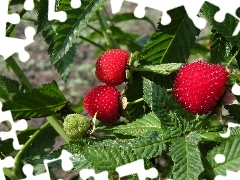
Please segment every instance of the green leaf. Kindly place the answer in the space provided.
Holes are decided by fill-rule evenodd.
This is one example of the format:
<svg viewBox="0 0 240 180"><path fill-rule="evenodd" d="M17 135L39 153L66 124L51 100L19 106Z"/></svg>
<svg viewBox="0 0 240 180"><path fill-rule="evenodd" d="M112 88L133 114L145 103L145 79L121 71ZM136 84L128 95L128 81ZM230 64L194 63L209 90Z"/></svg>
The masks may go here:
<svg viewBox="0 0 240 180"><path fill-rule="evenodd" d="M60 110L68 104L68 101L67 101L55 82L54 82L50 84L45 84L41 87L25 93L19 93L13 96L12 99L3 103L3 110L11 110L13 117L14 120L19 119L27 119L32 118L45 117L53 114Z"/></svg>
<svg viewBox="0 0 240 180"><path fill-rule="evenodd" d="M211 52L211 62L216 63L222 63L220 62L224 61L225 54L226 50L226 40L222 35L217 32L215 31L217 30L212 30L212 33L210 37L211 43L211 48L210 46Z"/></svg>
<svg viewBox="0 0 240 180"><path fill-rule="evenodd" d="M143 93L144 93L143 97L144 101L148 104L153 111L156 111L154 110L161 112L167 108L168 95L166 90L160 86L149 80L150 79L143 78Z"/></svg>
<svg viewBox="0 0 240 180"><path fill-rule="evenodd" d="M114 129L114 133L121 133L126 135L141 136L144 134L149 133L155 131L160 133L161 135L163 132L161 128L161 123L157 116L153 113L148 113L150 114L145 115L141 118L135 120L125 125L122 125L116 126L112 129Z"/></svg>
<svg viewBox="0 0 240 180"><path fill-rule="evenodd" d="M41 32L42 32L43 37L45 41L48 45L48 52L50 55L53 51L54 41L54 37L56 34L52 26L52 23L48 22L49 23L46 23L44 28L43 28Z"/></svg>
<svg viewBox="0 0 240 180"><path fill-rule="evenodd" d="M236 36L232 36L239 22L235 17L230 14L226 14L225 17L224 21L219 23L220 22L215 21L214 17L216 13L220 10L219 7L216 6L208 2L205 2L202 7L200 11L206 18L212 27L214 29L220 34L224 37L226 38L226 40L230 42L234 45L239 45L240 41L240 33Z"/></svg>
<svg viewBox="0 0 240 180"><path fill-rule="evenodd" d="M20 84L16 81L0 75L0 98L4 99L5 100L9 100L14 94L22 92L20 90Z"/></svg>
<svg viewBox="0 0 240 180"><path fill-rule="evenodd" d="M186 62L190 54L190 49L194 46L196 38L199 34L200 30L196 28L192 21L188 16L183 6L175 9L168 11L168 13L171 17L171 24L163 26L160 22L156 31L152 34L150 38L150 42L145 46L142 52L143 57L141 61L142 63L147 64L173 63L181 63Z"/></svg>
<svg viewBox="0 0 240 180"><path fill-rule="evenodd" d="M127 143L129 145L123 145L126 147L126 151L128 151L132 150L141 158L145 158L149 159L158 156L160 156L164 150L166 150L165 142L163 138L159 133L155 132L151 132L150 135L144 136L139 137L139 138L127 140L123 140L123 144ZM121 143L120 144L121 146Z"/></svg>
<svg viewBox="0 0 240 180"><path fill-rule="evenodd" d="M98 9L104 4L105 0L82 0L81 3L82 3L80 8L74 9L70 6L70 1L68 0L61 0L59 4L58 11L65 11L67 14L67 20L63 23L59 23L57 26L56 31L56 35L54 38L54 50L52 54L51 55L51 61L53 65L58 64L54 67L58 69L57 70L61 75L62 77L65 82L67 78L70 71L69 70L73 63L73 52L75 51L73 47L76 42L77 39L81 33L84 28L86 27L89 20ZM69 61L67 62L64 61Z"/></svg>
<svg viewBox="0 0 240 180"><path fill-rule="evenodd" d="M198 143L199 143L201 139L200 135L195 132L192 132L187 136L185 138L181 137L177 139L171 144L170 148L170 152L172 156L173 162L174 160L173 175L173 179L180 180L194 180L198 179L198 177L203 170L200 151L199 151L198 147Z"/></svg>
<svg viewBox="0 0 240 180"><path fill-rule="evenodd" d="M37 19L37 23L36 21L37 27L37 33L41 32L45 27L48 21L48 0L40 0L39 7L39 9Z"/></svg>
<svg viewBox="0 0 240 180"><path fill-rule="evenodd" d="M73 45L65 55L64 53L64 56L60 59L59 60L59 61L54 64L55 69L56 69L61 76L64 82L66 82L68 78L71 71L71 69L75 63L76 49L76 45Z"/></svg>
<svg viewBox="0 0 240 180"><path fill-rule="evenodd" d="M214 178L215 176L220 175L226 176L226 170L233 171L239 171L240 163L240 145L239 147L240 141L240 135L235 135L237 136L230 136L228 140L220 145L220 146L215 148L208 153L207 158L208 161L212 169L208 169L208 173ZM221 154L225 156L225 162L221 163L216 163L214 159L217 154Z"/></svg>
<svg viewBox="0 0 240 180"><path fill-rule="evenodd" d="M151 133L150 135L132 139L119 140L112 140L110 139L102 141L90 140L87 141L83 139L84 140L75 141L71 142L62 148L66 150L73 154L73 156L71 159L74 165L74 170L79 170L85 168L93 168L97 172L108 171L111 176L115 172L116 167L130 163L139 159L157 157L155 156L161 155L162 151L165 150L165 145L163 140L161 136L157 133Z"/></svg>
<svg viewBox="0 0 240 180"><path fill-rule="evenodd" d="M170 111L168 111L168 100L169 98L167 93L165 89L151 81L145 78L143 80L143 91L144 95L143 98L145 102L149 105L155 115L156 115L160 122L162 131L166 133L168 137L169 136L174 137L178 136L183 133L184 133L188 130L189 130L190 125L189 121L186 120L179 117L174 113Z"/></svg>

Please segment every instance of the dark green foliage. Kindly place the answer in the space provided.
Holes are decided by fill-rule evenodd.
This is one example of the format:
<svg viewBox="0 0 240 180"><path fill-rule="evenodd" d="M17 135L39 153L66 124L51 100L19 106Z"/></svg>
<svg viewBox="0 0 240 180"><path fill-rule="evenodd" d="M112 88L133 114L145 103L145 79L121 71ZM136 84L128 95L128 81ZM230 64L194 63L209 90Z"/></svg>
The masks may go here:
<svg viewBox="0 0 240 180"><path fill-rule="evenodd" d="M172 19L170 24L164 26L159 23L156 31L152 34L150 38L150 42L145 46L142 53L143 57L141 62L145 64L149 64L172 63L177 63L186 62L186 61L190 54L190 49L194 46L195 40L197 35L201 32L196 28L183 7L180 7L175 9L168 12Z"/></svg>

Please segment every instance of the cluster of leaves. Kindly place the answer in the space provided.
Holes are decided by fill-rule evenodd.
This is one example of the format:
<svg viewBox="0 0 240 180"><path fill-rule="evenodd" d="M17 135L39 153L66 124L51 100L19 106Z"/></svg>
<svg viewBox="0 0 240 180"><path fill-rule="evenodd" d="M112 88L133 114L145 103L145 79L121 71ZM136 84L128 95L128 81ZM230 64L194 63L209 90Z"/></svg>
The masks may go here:
<svg viewBox="0 0 240 180"><path fill-rule="evenodd" d="M226 131L226 126L217 121L217 117L214 113L204 116L193 116L181 108L168 90L172 88L174 77L178 69L189 60L190 56L199 53L210 62L226 65L230 58L234 57L234 61L228 66L237 72L240 67L240 55L239 51L240 45L240 34L233 37L233 33L238 24L238 20L230 15L226 15L225 21L221 23L216 22L213 17L219 9L206 1L201 9L202 14L211 25L211 34L205 38L197 38L201 31L196 28L182 6L168 12L172 20L170 24L164 26L159 23L155 31L143 45L143 36L127 33L115 25L118 22L136 19L132 13L120 14L110 18L101 10L106 0L82 0L81 8L73 9L69 6L69 0L59 0L56 9L65 11L68 16L66 21L62 23L47 20L48 0L35 1L38 14L36 22L37 30L43 37L49 46L48 51L50 55L52 64L66 82L70 71L75 62L76 50L79 45L79 40L82 39L98 45L100 51L110 48L124 46L134 54L131 59L132 63L139 60L140 66L130 66L129 82L126 86L124 95L129 102L144 99L137 103L132 103L122 110L123 120L112 126L97 125L94 134L94 138L86 138L76 141L71 141L60 148L73 154L72 161L74 165L73 170L79 171L85 168L93 168L96 172L109 171L109 178L113 177L116 167L141 159L145 159L145 168L158 167L156 159L165 159L165 168L159 169L159 176L174 179L213 179L217 175L226 175L226 170L238 171L240 164L240 146L240 132L239 128L232 128L230 138L223 138L218 134ZM2 110L11 110L14 120L46 117L55 114L60 120L67 114L72 112L83 113L83 108L74 108L59 89L55 82L50 83L29 91L17 82L6 77L0 76L0 98L4 101ZM56 158L59 154L58 150L50 155L52 144L47 143L41 138L32 143L32 147L40 147L33 151L25 151L22 163L29 163L34 165L36 173L41 173L43 169L40 165L47 156ZM222 120L240 123L239 110L239 104L226 106L230 114ZM113 38L110 43L96 43L92 41L106 36L106 29L111 30ZM36 132L36 129L29 128L18 136L21 143L26 142L29 134ZM14 151L7 142L0 147L0 151L7 155ZM225 162L218 164L214 161L215 154L222 154L226 157ZM56 134L50 127L45 129L49 134L46 141L55 140ZM94 30L85 37L80 34L85 27ZM90 25L90 22L104 22L102 26L97 28ZM206 44L202 39L208 39L210 43ZM144 18L148 23L152 23L150 19ZM135 176L129 176L128 179L135 179ZM55 162L54 166L62 167ZM104 23L108 20L110 25ZM236 83L240 79L234 79ZM18 3L13 0L12 4Z"/></svg>

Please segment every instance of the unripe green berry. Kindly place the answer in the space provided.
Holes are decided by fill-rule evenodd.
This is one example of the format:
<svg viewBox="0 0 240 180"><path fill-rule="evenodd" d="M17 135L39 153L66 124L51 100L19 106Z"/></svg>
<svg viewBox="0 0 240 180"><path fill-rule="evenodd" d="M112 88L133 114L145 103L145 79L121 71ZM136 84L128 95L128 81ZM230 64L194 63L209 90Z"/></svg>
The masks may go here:
<svg viewBox="0 0 240 180"><path fill-rule="evenodd" d="M78 114L68 114L64 119L63 128L66 133L72 140L76 140L82 138L86 133L89 129L91 124L89 119L86 117L82 115Z"/></svg>

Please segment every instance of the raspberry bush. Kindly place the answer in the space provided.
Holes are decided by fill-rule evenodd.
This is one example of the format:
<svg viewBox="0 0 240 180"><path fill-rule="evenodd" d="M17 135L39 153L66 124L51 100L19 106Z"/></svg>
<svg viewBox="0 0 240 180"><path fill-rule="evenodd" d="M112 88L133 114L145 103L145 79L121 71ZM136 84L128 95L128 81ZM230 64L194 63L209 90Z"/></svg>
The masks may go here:
<svg viewBox="0 0 240 180"><path fill-rule="evenodd" d="M240 115L239 96L232 94L231 89L235 83L240 83L240 35L232 36L238 22L233 16L228 15L223 23L219 23L214 20L214 15L219 9L206 1L202 7L200 13L209 22L209 29L201 30L196 28L183 7L179 7L168 12L172 20L170 24L163 26L160 19L154 32L149 32L149 36L127 31L117 23L135 22L140 21L131 13L120 13L113 16L108 13L105 0L82 0L81 8L71 9L68 0L59 0L56 7L56 11L64 11L69 15L65 22L47 21L47 0L34 1L36 9L37 17L25 18L25 20L33 21L38 33L45 41L48 46L49 61L59 74L64 82L68 81L76 62L77 50L82 48L82 44L87 44L96 50L92 57L95 65L92 77L96 79L98 83L93 85L84 96L79 96L76 103L67 98L67 94L60 89L57 81L53 81L34 88L28 78L18 66L18 62L14 55L4 61L17 77L18 81L6 76L0 75L0 99L3 103L3 111L11 110L14 120L23 119L34 119L46 118L46 123L38 127L30 127L25 131L17 133L19 140L24 146L23 150L17 151L10 146L8 141L2 141L0 145L1 159L12 154L15 159L14 166L4 170L7 179L24 179L22 169L23 165L28 163L34 166L35 174L42 174L44 158L58 158L60 150L64 149L72 153L73 171L79 171L83 169L94 169L96 173L108 171L110 179L118 178L115 172L116 168L139 159L144 159L146 169L153 167L157 168L161 179L193 180L200 179L213 179L218 175L226 175L226 170L239 171L240 163L240 129L236 127L230 129L232 135L227 138L220 137L220 133L227 132L227 122L240 123ZM219 164L214 161L215 154L221 154L225 156L225 162ZM56 150L53 149L56 137L63 139L64 144ZM9 25L6 31L6 36L13 36L15 25ZM10 6L22 5L23 1L11 0ZM54 162L48 168L61 168L61 162ZM150 18L144 16L144 23L155 26ZM137 179L136 175L132 174L125 179ZM57 179L55 175L51 172L51 179ZM20 14L24 17L25 12L23 9Z"/></svg>

